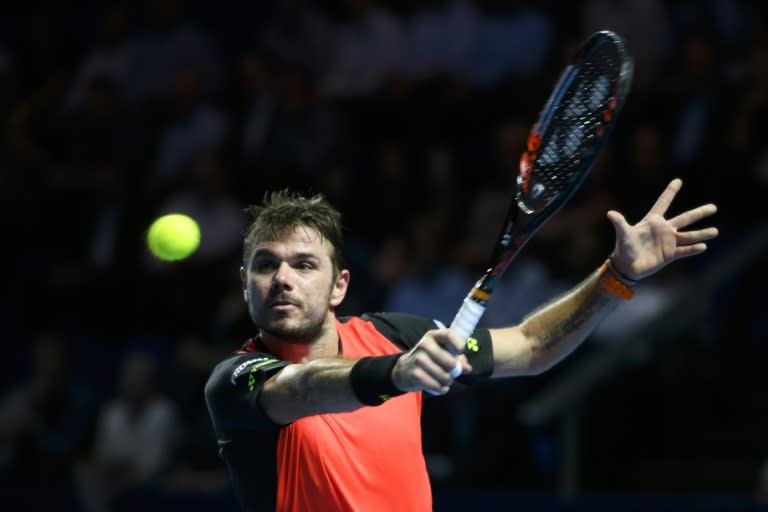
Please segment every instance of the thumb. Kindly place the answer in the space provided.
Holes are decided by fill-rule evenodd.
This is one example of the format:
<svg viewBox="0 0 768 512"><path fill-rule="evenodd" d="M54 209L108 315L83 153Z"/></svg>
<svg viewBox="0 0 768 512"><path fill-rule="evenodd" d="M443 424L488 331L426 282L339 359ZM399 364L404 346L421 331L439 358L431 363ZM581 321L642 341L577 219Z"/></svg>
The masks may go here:
<svg viewBox="0 0 768 512"><path fill-rule="evenodd" d="M606 216L613 226L617 234L617 235L625 233L631 226L630 225L622 214L615 210L611 210L607 212Z"/></svg>

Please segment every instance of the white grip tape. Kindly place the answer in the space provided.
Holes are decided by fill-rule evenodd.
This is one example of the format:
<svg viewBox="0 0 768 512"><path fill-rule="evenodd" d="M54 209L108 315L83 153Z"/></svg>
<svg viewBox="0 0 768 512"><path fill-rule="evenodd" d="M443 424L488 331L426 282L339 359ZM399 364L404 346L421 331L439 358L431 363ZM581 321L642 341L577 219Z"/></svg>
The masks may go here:
<svg viewBox="0 0 768 512"><path fill-rule="evenodd" d="M468 295L464 300L460 309L452 322L451 327L459 331L465 341L467 340L476 327L486 308L484 306L473 300Z"/></svg>
<svg viewBox="0 0 768 512"><path fill-rule="evenodd" d="M470 335L475 329L486 308L482 305L473 300L468 295L464 300L460 309L452 322L451 327L459 331L466 342ZM456 366L451 371L451 377L455 379L462 374L461 362L457 361Z"/></svg>

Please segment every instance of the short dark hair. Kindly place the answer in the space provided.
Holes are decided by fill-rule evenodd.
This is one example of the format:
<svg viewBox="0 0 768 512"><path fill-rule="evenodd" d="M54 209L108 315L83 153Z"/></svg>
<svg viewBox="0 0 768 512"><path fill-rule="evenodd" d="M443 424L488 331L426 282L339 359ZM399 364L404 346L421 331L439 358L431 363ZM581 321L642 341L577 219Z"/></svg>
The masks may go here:
<svg viewBox="0 0 768 512"><path fill-rule="evenodd" d="M244 212L251 214L253 220L245 233L243 255L244 266L248 264L248 259L255 245L263 241L274 241L300 227L305 226L316 230L325 242L329 243L333 249L330 254L335 275L343 268L343 239L340 213L321 194L306 196L288 189L266 192L261 205L249 205Z"/></svg>

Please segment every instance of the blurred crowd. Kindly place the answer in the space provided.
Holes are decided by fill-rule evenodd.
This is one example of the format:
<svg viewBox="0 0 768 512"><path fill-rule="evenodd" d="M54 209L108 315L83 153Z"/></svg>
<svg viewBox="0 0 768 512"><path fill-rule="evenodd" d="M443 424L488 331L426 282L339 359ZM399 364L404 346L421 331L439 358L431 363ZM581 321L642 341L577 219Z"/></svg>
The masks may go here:
<svg viewBox="0 0 768 512"><path fill-rule="evenodd" d="M242 211L269 190L286 187L327 196L343 213L351 288L340 314L390 309L432 316L447 323L487 260L507 206L523 141L563 64L586 35L607 28L624 35L636 60L636 81L615 133L587 183L516 261L483 320L487 326L509 323L595 269L610 251L613 234L604 212L615 207L636 223L671 178L681 176L686 184L673 210L711 201L721 206L716 222L723 235L707 255L659 274L640 296L642 306L596 334L605 340L663 308L668 290L690 278L767 220L763 198L768 190L767 124L758 119L768 112L768 20L763 2L755 0L584 0L571 2L508 0L360 0L225 2L146 0L138 2L36 2L0 15L0 196L3 241L0 403L0 480L5 493L33 504L57 502L63 510L106 511L139 504L135 490L150 487L201 492L228 488L202 399L202 387L213 365L254 332L240 297L241 236L249 220ZM711 343L765 351L765 276L760 274L748 285L727 290L706 339ZM156 262L147 252L143 236L152 219L165 212L185 212L200 222L202 245L190 259L174 264ZM517 487L503 471L466 485ZM444 440L436 434L424 444L439 446Z"/></svg>

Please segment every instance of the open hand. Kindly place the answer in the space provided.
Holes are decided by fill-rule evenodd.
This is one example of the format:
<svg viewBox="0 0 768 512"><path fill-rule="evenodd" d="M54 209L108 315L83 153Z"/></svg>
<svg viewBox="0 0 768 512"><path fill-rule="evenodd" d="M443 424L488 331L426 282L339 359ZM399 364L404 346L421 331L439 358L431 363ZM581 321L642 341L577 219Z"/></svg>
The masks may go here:
<svg viewBox="0 0 768 512"><path fill-rule="evenodd" d="M674 179L669 184L643 219L636 224L630 225L618 211L608 211L607 216L613 225L616 233L616 244L611 258L615 267L627 277L637 280L655 273L670 263L678 259L699 254L707 249L706 241L714 238L719 234L715 227L686 231L680 230L716 213L717 207L713 204L703 205L680 214L670 219L663 217L682 186L682 180Z"/></svg>

